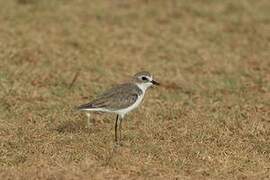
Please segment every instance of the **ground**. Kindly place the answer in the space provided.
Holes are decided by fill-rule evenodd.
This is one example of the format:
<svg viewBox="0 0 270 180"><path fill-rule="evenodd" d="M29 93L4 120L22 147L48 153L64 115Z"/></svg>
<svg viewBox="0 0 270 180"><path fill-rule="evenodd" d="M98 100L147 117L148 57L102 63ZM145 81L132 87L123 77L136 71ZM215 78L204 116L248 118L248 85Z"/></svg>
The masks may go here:
<svg viewBox="0 0 270 180"><path fill-rule="evenodd" d="M0 179L164 179L270 179L270 27L270 0L229 0L225 1L211 0L132 0L126 1L110 0L12 0L8 1L0 0ZM123 123L123 145L119 147L114 146L114 114L91 114L92 127L86 128L86 115L75 111L74 107L88 101L114 84L124 82L132 75L141 70L149 70L163 86L149 89L141 107L128 115Z"/></svg>

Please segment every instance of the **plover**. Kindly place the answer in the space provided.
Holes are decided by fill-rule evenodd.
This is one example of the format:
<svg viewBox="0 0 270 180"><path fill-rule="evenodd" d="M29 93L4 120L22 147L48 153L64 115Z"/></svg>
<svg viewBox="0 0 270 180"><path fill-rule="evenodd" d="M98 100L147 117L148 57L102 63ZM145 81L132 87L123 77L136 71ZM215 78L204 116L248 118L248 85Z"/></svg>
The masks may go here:
<svg viewBox="0 0 270 180"><path fill-rule="evenodd" d="M153 80L152 75L148 72L145 71L136 73L131 79L130 82L118 85L106 91L95 99L90 102L86 104L81 105L77 107L77 110L86 112L88 119L88 126L90 123L90 111L109 112L117 114L115 122L115 142L118 142L118 137L117 133L118 129L120 134L119 141L120 143L121 138L122 120L126 114L139 106L143 99L146 91L148 88L154 85L159 85L158 81Z"/></svg>

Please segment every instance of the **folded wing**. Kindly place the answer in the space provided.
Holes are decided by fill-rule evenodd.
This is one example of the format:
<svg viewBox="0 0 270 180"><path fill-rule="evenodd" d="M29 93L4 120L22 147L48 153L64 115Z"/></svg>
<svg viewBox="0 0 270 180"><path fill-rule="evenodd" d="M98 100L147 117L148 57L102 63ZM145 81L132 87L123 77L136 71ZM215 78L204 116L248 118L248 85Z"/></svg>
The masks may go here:
<svg viewBox="0 0 270 180"><path fill-rule="evenodd" d="M115 87L107 91L89 103L81 105L76 109L81 110L90 110L101 109L114 110L123 109L128 107L135 103L138 98L142 93L140 89L134 84L123 84Z"/></svg>

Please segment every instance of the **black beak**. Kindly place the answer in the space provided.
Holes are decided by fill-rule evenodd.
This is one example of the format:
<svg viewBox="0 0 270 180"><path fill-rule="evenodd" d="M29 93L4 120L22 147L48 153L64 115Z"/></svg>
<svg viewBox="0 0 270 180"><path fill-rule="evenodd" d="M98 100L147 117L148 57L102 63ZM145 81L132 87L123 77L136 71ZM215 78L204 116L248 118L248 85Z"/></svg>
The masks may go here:
<svg viewBox="0 0 270 180"><path fill-rule="evenodd" d="M150 82L154 85L160 85L160 83L156 82L158 81L153 80Z"/></svg>

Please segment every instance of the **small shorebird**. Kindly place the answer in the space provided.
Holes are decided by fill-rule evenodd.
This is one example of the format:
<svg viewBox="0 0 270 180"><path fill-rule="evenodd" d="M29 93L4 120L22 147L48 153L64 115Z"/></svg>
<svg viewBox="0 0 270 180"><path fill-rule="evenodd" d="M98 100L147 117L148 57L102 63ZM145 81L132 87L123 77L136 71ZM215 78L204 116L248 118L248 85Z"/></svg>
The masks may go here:
<svg viewBox="0 0 270 180"><path fill-rule="evenodd" d="M121 84L114 87L105 92L89 103L78 106L77 109L80 111L85 111L87 115L88 119L88 125L90 125L90 115L89 111L110 112L117 114L115 124L115 141L118 142L117 136L118 122L119 121L120 142L121 138L122 120L126 114L134 109L139 106L142 101L144 96L147 89L153 85L159 85L158 81L153 80L152 75L148 72L144 71L135 74L131 79L132 80L128 83Z"/></svg>

